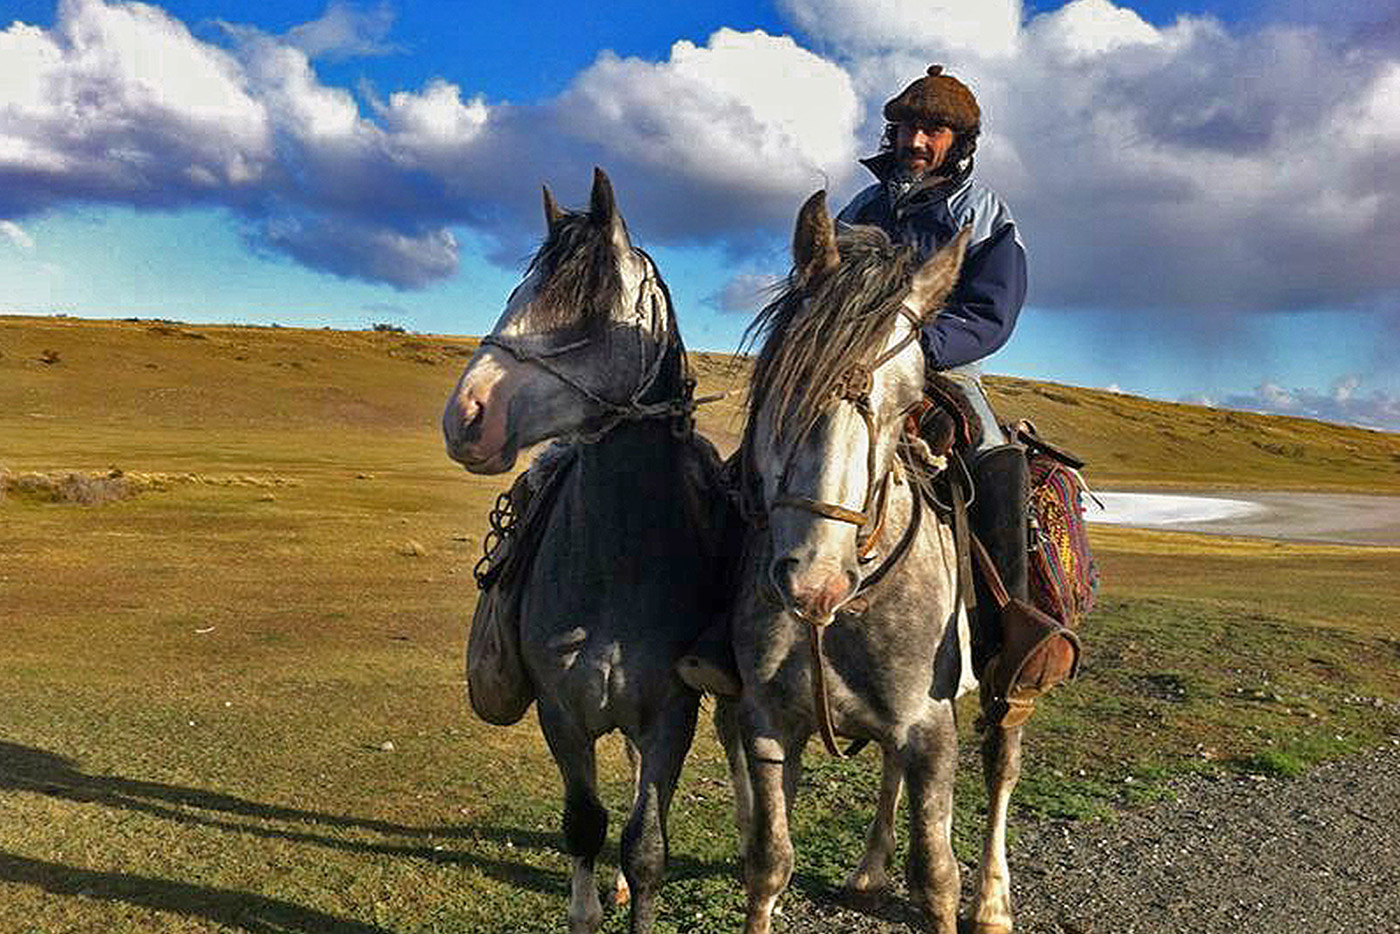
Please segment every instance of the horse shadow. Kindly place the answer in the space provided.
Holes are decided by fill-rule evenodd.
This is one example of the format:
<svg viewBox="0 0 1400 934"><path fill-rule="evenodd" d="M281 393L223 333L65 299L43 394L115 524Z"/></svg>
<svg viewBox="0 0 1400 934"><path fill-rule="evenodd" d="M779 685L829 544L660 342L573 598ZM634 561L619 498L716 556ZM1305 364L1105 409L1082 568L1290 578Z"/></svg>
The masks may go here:
<svg viewBox="0 0 1400 934"><path fill-rule="evenodd" d="M342 934L390 934L382 927L337 916L280 899L243 891L133 874L95 871L0 851L0 881L35 886L55 896L80 896L199 917L230 927L260 934L332 932Z"/></svg>
<svg viewBox="0 0 1400 934"><path fill-rule="evenodd" d="M480 850L499 846L554 853L562 850L561 834L488 824L415 826L379 819L257 802L224 792L160 782L84 772L75 761L54 752L0 740L0 790L30 793L77 803L100 805L186 825L261 838L317 846L338 851L424 860L432 863L468 866L499 882L561 897L569 893L569 873L488 856ZM78 894L198 916L254 932L348 931L352 934L377 934L382 928L342 919L285 901L237 891L143 876L91 871L0 851L0 880L32 884L58 895ZM668 875L675 877L707 876L727 872L730 868L673 855ZM366 840L338 836L315 828L368 832L383 838ZM616 863L616 846L603 856Z"/></svg>

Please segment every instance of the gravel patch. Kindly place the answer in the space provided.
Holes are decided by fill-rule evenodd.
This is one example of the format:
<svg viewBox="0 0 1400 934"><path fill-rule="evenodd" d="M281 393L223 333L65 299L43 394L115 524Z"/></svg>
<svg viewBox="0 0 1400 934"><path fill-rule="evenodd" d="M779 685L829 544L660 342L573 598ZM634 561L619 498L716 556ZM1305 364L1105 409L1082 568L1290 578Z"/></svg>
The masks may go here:
<svg viewBox="0 0 1400 934"><path fill-rule="evenodd" d="M1400 930L1400 739L1384 747L1320 766L1295 779L1231 775L1186 778L1173 785L1174 799L1102 821L1019 823L1010 854L1018 932L1029 934L1349 934ZM870 913L828 906L817 892L795 892L786 897L778 931L904 932L924 929L901 892ZM975 867L964 866L964 911L970 903Z"/></svg>

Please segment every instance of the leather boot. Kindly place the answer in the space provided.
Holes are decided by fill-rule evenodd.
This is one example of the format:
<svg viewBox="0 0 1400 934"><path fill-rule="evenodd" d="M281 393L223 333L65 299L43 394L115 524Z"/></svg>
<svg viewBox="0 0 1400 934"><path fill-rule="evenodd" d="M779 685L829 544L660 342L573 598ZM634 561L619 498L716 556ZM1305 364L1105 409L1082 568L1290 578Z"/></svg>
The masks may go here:
<svg viewBox="0 0 1400 934"><path fill-rule="evenodd" d="M972 469L975 494L970 510L971 527L987 550L1010 596L1024 600L1028 599L1028 524L1029 466L1023 447L1007 443L978 454ZM1004 639L996 601L981 579L981 575L976 575L977 618L973 623L973 668L981 678L989 660L1000 650Z"/></svg>
<svg viewBox="0 0 1400 934"><path fill-rule="evenodd" d="M1079 639L1058 621L1030 604L1027 597L1029 567L1028 534L1029 463L1019 446L1008 444L983 453L974 470L977 496L972 509L972 523L1008 593L1000 602L979 582L977 622L972 653L982 688L983 723L1003 728L1017 728L1032 716L1037 697L1076 674L1080 652Z"/></svg>

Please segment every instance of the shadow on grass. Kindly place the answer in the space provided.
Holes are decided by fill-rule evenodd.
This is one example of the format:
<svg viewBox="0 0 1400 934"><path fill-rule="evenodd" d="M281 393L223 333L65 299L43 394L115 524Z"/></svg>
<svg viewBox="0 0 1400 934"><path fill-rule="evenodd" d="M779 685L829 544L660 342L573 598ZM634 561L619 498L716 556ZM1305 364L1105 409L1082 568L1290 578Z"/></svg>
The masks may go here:
<svg viewBox="0 0 1400 934"><path fill-rule="evenodd" d="M0 851L0 881L37 886L54 895L99 899L208 919L220 924L259 934L334 932L346 934L388 934L382 927L349 920L282 900L261 896L247 892L186 883L153 877L88 870Z"/></svg>
<svg viewBox="0 0 1400 934"><path fill-rule="evenodd" d="M569 889L569 873L493 858L466 848L472 843L562 853L561 834L486 825L419 827L374 819L259 803L220 792L108 775L90 775L81 771L73 761L55 753L0 740L0 790L30 792L75 802L99 804L182 824L350 852L411 858L441 864L468 865L501 882L547 894L566 895ZM728 872L726 865L673 856L668 862L667 878L704 877ZM364 831L418 842L367 840L251 821L294 823L351 831ZM617 850L611 842L602 858L617 864ZM452 849L434 840L460 841ZM220 814L253 819L243 822Z"/></svg>

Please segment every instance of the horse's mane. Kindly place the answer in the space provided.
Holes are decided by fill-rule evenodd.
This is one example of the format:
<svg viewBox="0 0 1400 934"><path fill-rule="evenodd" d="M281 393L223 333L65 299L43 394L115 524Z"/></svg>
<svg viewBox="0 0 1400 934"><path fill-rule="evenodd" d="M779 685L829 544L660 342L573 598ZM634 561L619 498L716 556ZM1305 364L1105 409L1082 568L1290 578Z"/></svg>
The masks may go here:
<svg viewBox="0 0 1400 934"><path fill-rule="evenodd" d="M598 332L610 319L612 310L621 298L623 284L619 270L620 258L608 226L596 223L587 211L564 211L551 225L547 236L528 265L527 274L539 270L542 282L529 311L531 324L543 329L572 327L595 338L610 340L613 334ZM688 364L675 316L671 293L656 264L646 252L638 249L651 265L666 306L668 351L651 391L639 401L650 402L669 397L688 375Z"/></svg>
<svg viewBox="0 0 1400 934"><path fill-rule="evenodd" d="M760 312L744 334L743 347L762 341L749 389L745 438L752 438L758 413L771 398L785 415L775 429L780 439L785 429L801 431L810 425L839 376L852 365L867 360L886 338L891 324L908 291L915 264L913 248L894 244L881 229L867 226L849 226L836 239L841 263L812 284L801 282L795 269L781 292Z"/></svg>
<svg viewBox="0 0 1400 934"><path fill-rule="evenodd" d="M530 313L532 321L543 327L566 327L572 324L587 332L607 320L621 293L622 285L616 249L608 228L593 221L587 212L567 211L551 225L547 236L530 262L527 274L537 270L541 273L542 283Z"/></svg>

